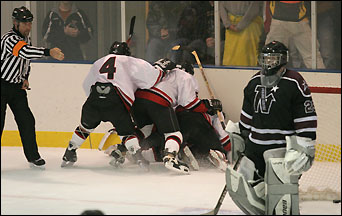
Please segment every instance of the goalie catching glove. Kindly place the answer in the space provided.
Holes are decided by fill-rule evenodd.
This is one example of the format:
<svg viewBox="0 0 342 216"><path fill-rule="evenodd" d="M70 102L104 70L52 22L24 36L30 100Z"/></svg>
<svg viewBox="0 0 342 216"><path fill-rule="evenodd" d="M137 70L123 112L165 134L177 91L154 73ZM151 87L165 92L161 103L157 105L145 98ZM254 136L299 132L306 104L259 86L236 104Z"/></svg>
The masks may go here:
<svg viewBox="0 0 342 216"><path fill-rule="evenodd" d="M309 170L312 165L315 155L315 140L312 140L311 138L295 136L296 135L292 136L286 136L286 143L287 143L285 156L284 161L285 170L291 175L299 175L308 170Z"/></svg>
<svg viewBox="0 0 342 216"><path fill-rule="evenodd" d="M221 112L222 110L222 104L220 100L216 99L202 99L201 101L203 102L205 106L208 110L207 113L211 115L213 115L217 114L217 111Z"/></svg>
<svg viewBox="0 0 342 216"><path fill-rule="evenodd" d="M164 72L164 76L171 70L175 68L176 68L176 64L170 60L166 58L162 58L164 59L159 59L159 60L153 63L153 67L154 66L163 71Z"/></svg>

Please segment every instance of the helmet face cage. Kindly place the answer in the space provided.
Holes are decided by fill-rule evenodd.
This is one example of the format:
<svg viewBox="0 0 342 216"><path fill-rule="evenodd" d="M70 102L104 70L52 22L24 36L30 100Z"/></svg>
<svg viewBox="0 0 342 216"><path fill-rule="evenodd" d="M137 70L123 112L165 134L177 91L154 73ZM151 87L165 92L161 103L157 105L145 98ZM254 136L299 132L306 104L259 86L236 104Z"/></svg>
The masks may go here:
<svg viewBox="0 0 342 216"><path fill-rule="evenodd" d="M109 54L123 55L130 56L131 54L129 47L128 47L127 43L123 42L119 42L115 41L111 46L109 52Z"/></svg>
<svg viewBox="0 0 342 216"><path fill-rule="evenodd" d="M33 21L33 17L32 13L25 7L23 6L19 8L15 8L12 14L12 18L20 22L31 22Z"/></svg>
<svg viewBox="0 0 342 216"><path fill-rule="evenodd" d="M266 76L274 75L280 68L282 66L286 64L287 62L287 55L285 55L281 53L262 53L259 55L258 62L259 64L262 68L261 73L265 75Z"/></svg>

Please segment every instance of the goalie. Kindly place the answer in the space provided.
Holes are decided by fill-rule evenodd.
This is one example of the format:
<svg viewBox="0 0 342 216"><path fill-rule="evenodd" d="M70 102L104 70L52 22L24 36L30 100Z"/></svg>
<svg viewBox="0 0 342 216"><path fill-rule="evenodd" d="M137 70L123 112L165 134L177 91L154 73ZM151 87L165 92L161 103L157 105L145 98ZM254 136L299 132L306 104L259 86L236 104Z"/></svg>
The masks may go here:
<svg viewBox="0 0 342 216"><path fill-rule="evenodd" d="M312 165L314 159L317 122L317 118L310 90L304 78L297 72L285 68L288 61L288 50L282 43L274 41L264 46L259 57L259 63L262 68L260 72L254 75L244 89L244 98L238 127L234 131L226 128L230 133L232 145L233 158L241 164L233 169L229 167L226 173L227 189L232 199L245 214L299 214L298 191L298 180L303 172L307 171Z"/></svg>

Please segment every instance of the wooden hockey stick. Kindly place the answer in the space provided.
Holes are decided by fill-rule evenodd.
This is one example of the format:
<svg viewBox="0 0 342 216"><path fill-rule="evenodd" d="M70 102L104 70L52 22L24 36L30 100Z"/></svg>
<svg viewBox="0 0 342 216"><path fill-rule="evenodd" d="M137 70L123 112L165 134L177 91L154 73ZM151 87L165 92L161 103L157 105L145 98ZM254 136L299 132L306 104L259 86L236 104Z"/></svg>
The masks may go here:
<svg viewBox="0 0 342 216"><path fill-rule="evenodd" d="M193 54L200 69L203 77L206 84L206 86L212 99L216 98L215 97L210 87L207 79L205 75L204 70L202 66L198 56L195 50L191 52ZM221 123L222 128L225 130L225 125L223 115L220 111L217 111L217 114L219 119ZM176 45L172 47L172 50L176 51L177 50L185 50L180 45Z"/></svg>
<svg viewBox="0 0 342 216"><path fill-rule="evenodd" d="M216 98L215 97L210 87L202 66L199 58L196 51L195 50L191 52L194 56L199 67L204 80L206 84L206 86L212 99ZM220 121L223 128L224 129L225 129L225 125L223 116L221 112L217 110L217 115Z"/></svg>
<svg viewBox="0 0 342 216"><path fill-rule="evenodd" d="M202 214L200 215L217 215L218 212L228 191L227 186L228 185L225 185L223 190L216 205L214 209L209 212ZM240 154L233 168L235 170L236 170L243 156L243 154Z"/></svg>
<svg viewBox="0 0 342 216"><path fill-rule="evenodd" d="M135 22L136 16L134 16L131 18L130 25L129 35L126 41L126 42L129 46L129 44L133 35L133 33Z"/></svg>

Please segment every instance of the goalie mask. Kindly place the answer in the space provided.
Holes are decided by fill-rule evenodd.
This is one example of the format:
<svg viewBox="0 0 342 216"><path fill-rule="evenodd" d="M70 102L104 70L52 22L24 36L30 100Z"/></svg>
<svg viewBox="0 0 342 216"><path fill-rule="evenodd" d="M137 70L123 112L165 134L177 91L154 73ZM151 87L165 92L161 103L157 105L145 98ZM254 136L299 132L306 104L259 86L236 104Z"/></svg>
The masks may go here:
<svg viewBox="0 0 342 216"><path fill-rule="evenodd" d="M258 62L262 69L261 70L261 84L264 86L268 87L272 87L278 84L279 81L285 70L281 70L282 67L287 64L288 60L288 50L285 45L280 42L276 41L272 41L272 42L268 44L263 47L258 59Z"/></svg>
<svg viewBox="0 0 342 216"><path fill-rule="evenodd" d="M130 50L126 42L121 42L115 41L111 46L109 52L109 54L123 55L130 56L131 54Z"/></svg>

